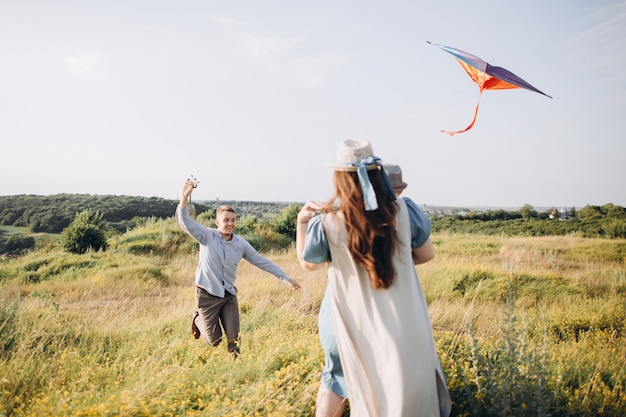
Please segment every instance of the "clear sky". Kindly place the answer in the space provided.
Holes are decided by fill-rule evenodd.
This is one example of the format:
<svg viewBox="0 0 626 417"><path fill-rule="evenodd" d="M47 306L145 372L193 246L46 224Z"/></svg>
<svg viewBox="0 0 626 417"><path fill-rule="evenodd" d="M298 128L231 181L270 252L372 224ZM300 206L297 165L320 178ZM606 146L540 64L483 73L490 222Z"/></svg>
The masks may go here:
<svg viewBox="0 0 626 417"><path fill-rule="evenodd" d="M189 173L202 181L193 198L197 200L243 200L300 202L331 197L331 169L339 142L347 138L367 138L383 161L401 164L408 187L405 194L420 204L461 206L544 207L626 204L626 0L430 1L333 1L97 0L0 0L0 195L78 193L177 198ZM451 137L439 131L463 129L471 121L479 91L453 57L425 41L460 48L515 73L554 99L526 90L485 91L476 124L469 132Z"/></svg>

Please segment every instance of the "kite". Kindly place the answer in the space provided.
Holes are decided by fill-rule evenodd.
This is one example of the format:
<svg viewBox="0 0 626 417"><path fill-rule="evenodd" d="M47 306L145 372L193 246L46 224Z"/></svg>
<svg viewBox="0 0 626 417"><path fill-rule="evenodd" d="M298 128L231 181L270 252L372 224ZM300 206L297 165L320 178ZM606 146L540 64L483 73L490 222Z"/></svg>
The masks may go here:
<svg viewBox="0 0 626 417"><path fill-rule="evenodd" d="M450 135L450 136L468 131L472 128L476 120L480 103L480 98L484 90L494 90L524 88L538 93L550 98L552 97L539 90L516 75L509 71L503 68L491 65L480 58L469 53L447 46L426 42L432 45L438 47L454 56L473 81L479 86L480 94L472 122L463 130L457 131L449 131L443 130L441 131Z"/></svg>

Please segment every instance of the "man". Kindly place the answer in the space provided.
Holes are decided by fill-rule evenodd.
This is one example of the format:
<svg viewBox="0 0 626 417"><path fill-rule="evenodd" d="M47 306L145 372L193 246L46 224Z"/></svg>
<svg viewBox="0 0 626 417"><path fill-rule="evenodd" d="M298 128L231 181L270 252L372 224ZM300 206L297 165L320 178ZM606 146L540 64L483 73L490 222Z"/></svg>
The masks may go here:
<svg viewBox="0 0 626 417"><path fill-rule="evenodd" d="M228 341L228 352L237 357L240 352L239 343L240 319L235 281L238 263L242 258L290 285L293 290L300 290L300 285L275 264L258 253L249 242L234 233L236 222L236 214L233 208L228 206L221 206L217 209L215 222L217 229L208 228L195 222L189 214L188 201L197 183L188 180L184 186L177 212L180 227L200 244L199 259L195 277L197 308L192 320L192 332L195 338L202 336L208 345L216 346L222 341L222 327Z"/></svg>

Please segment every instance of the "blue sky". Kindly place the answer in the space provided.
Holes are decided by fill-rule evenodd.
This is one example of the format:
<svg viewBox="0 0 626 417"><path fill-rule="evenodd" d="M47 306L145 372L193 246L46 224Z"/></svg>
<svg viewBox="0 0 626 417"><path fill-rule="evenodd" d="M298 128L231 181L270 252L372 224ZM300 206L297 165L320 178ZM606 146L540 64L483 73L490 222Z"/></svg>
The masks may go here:
<svg viewBox="0 0 626 417"><path fill-rule="evenodd" d="M202 182L194 194L196 200L302 201L328 198L331 193L331 169L338 143L345 138L367 138L383 161L401 164L408 187L405 193L419 203L433 205L514 207L524 205L565 207L610 204L626 205L626 1L530 0L525 2L487 1L347 1L79 0L0 1L0 195L76 193L176 197L190 172ZM462 129L471 121L479 90L454 59L425 41L457 47L506 68L553 97L549 98L526 90L485 91L476 123L470 132L450 137L439 131Z"/></svg>

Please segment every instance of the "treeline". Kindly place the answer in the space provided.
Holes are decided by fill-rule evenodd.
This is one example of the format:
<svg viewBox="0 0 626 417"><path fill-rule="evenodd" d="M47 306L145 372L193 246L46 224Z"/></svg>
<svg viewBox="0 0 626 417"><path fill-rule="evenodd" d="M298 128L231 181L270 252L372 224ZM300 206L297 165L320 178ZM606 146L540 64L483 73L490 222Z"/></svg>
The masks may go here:
<svg viewBox="0 0 626 417"><path fill-rule="evenodd" d="M25 227L34 233L60 233L71 223L79 212L87 209L99 212L110 227L118 231L123 232L136 226L136 218L153 218L164 219L174 216L178 200L165 199L157 197L143 197L81 194L58 194L48 196L30 195L0 196L0 225L20 227ZM224 203L233 206L237 212L239 219L253 217L258 220L270 220L291 204L282 202L220 201L210 201L192 202L197 214L212 210Z"/></svg>
<svg viewBox="0 0 626 417"><path fill-rule="evenodd" d="M228 205L234 208L237 214L238 219L253 218L259 221L267 221L272 219L283 211L288 207L295 205L301 206L303 203L275 202L241 201L226 200L210 200L206 201L198 201L202 207L206 206L214 210L221 205ZM198 204L194 202L193 205L195 206Z"/></svg>
<svg viewBox="0 0 626 417"><path fill-rule="evenodd" d="M577 210L573 208L564 212L553 209L543 212L537 212L529 204L516 211L492 210L459 213L449 216L431 216L433 232L470 233L478 233L491 235L498 234L509 236L520 236L577 235L584 237L619 238L626 238L626 208L609 203L602 206L589 205Z"/></svg>
<svg viewBox="0 0 626 417"><path fill-rule="evenodd" d="M32 233L59 233L71 223L79 212L87 209L98 211L109 226L118 231L123 232L135 226L134 219L154 217L163 219L174 216L178 201L165 199L157 197L142 197L78 194L59 194L47 196L30 195L0 196L0 225L22 227L27 227ZM205 205L194 203L197 212L201 213L210 209Z"/></svg>
<svg viewBox="0 0 626 417"><path fill-rule="evenodd" d="M142 197L72 194L61 194L49 196L26 195L8 196L0 196L0 226L10 226L28 229L30 233L9 234L0 229L0 253L13 254L35 248L38 243L33 234L61 234L62 245L68 247L81 247L73 250L79 253L87 249L84 245L93 245L94 233L85 233L86 230L97 231L97 236L117 234L145 225L147 221L169 219L174 217L178 201L154 197ZM300 205L292 203L276 202L228 201L216 200L212 201L192 202L198 221L210 227L214 227L215 209L222 204L233 206L238 215L237 233L247 239L260 251L288 248L295 239L295 221ZM88 221L78 221L82 216L88 218L98 218L97 227ZM100 240L96 239L99 243L97 247L102 247Z"/></svg>
<svg viewBox="0 0 626 417"><path fill-rule="evenodd" d="M79 194L60 194L48 196L26 195L0 196L0 226L12 226L26 228L32 233L59 234L75 220L78 213L89 209L100 214L109 231L122 233L141 225L147 219L166 219L174 216L178 201L154 197L141 197ZM626 238L626 208L613 204L599 206L589 205L579 209L537 211L528 204L517 210L501 210L461 211L454 213L439 214L427 210L431 219L433 232L497 234L512 236L576 235L585 237ZM216 201L192 202L199 220L212 227L215 210L220 204L228 204L234 207L238 215L238 233L253 242L258 249L282 247L288 247L295 238L295 220L300 204L282 202ZM21 240L33 238L25 235L9 237L0 234L0 249L6 250L32 247L33 242Z"/></svg>

